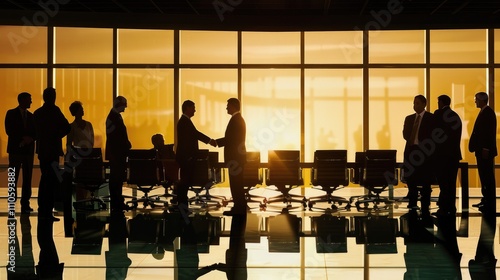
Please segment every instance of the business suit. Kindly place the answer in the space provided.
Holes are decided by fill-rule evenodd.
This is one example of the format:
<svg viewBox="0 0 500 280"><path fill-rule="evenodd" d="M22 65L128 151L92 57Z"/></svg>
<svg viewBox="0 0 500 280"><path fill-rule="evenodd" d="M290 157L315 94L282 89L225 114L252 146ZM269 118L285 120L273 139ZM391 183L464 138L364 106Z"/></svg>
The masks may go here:
<svg viewBox="0 0 500 280"><path fill-rule="evenodd" d="M51 218L54 205L54 195L62 181L62 178L59 173L59 157L63 156L62 142L62 138L70 132L70 124L61 111L54 103L46 102L42 106L34 112L34 117L36 129L36 149L40 163L41 175L38 197L39 212L37 216L45 218Z"/></svg>
<svg viewBox="0 0 500 280"><path fill-rule="evenodd" d="M436 177L438 181L440 189L438 204L441 212L451 214L456 213L455 198L456 200L456 181L458 172L459 162L462 158L460 145L462 130L462 121L456 112L452 110L448 105L435 111L434 114L436 121L436 127L439 133L443 133L443 137L440 137L436 144Z"/></svg>
<svg viewBox="0 0 500 280"><path fill-rule="evenodd" d="M17 185L21 167L23 171L23 181L21 193L21 210L25 210L30 209L30 200L32 193L32 175L33 165L36 134L34 118L32 113L19 107L7 111L5 119L5 129L8 136L7 151L9 155L9 168L13 168L15 173L16 196L17 198ZM31 138L31 142L27 143L23 141L26 137ZM23 117L23 111L26 111L26 121Z"/></svg>
<svg viewBox="0 0 500 280"><path fill-rule="evenodd" d="M420 126L416 137L418 142L412 144L410 139L417 114L413 114L409 115L405 118L403 132L403 137L406 141L404 153L404 164L403 168L404 172L404 176L408 186L408 196L409 202L408 207L416 207L419 190L421 195L421 207L423 211L428 211L430 204L431 184L434 180L434 176L432 160L434 155L425 148L426 143L431 140L431 133L435 126L434 115L426 111L422 111ZM421 189L417 188L421 185Z"/></svg>
<svg viewBox="0 0 500 280"><path fill-rule="evenodd" d="M469 151L475 154L481 183L481 188L482 196L481 203L484 205L485 209L491 209L496 212L496 200L494 164L494 158L497 154L496 140L497 124L496 115L493 109L488 106L484 106L478 115L470 138L469 147ZM488 154L485 158L483 154L483 149L489 150Z"/></svg>
<svg viewBox="0 0 500 280"><path fill-rule="evenodd" d="M183 114L180 118L177 124L177 137L176 160L180 168L180 180L177 191L177 199L179 204L187 205L188 200L187 195L189 187L192 185L194 173L194 165L199 150L198 141L202 141L204 143L210 143L210 138L196 129L190 118L187 115Z"/></svg>
<svg viewBox="0 0 500 280"><path fill-rule="evenodd" d="M127 130L122 117L119 111L114 108L109 111L106 121L106 147L105 156L110 165L110 172L109 187L111 203L111 210L116 211L121 211L126 209L124 202L122 187L123 187L123 182L126 181L126 161L128 152L131 148L131 144L129 140Z"/></svg>
<svg viewBox="0 0 500 280"><path fill-rule="evenodd" d="M227 169L228 167L230 188L234 204L234 212L246 212L246 200L244 191L243 172L246 161L246 148L245 144L246 134L246 124L240 112L236 112L232 116L227 126L224 137L216 140L218 147L224 147L224 162Z"/></svg>

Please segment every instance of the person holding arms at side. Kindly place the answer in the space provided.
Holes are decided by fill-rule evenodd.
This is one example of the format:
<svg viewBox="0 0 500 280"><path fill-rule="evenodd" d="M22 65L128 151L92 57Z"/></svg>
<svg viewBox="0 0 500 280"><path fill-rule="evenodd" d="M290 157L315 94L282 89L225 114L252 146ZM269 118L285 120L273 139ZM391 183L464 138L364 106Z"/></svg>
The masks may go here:
<svg viewBox="0 0 500 280"><path fill-rule="evenodd" d="M436 144L436 177L439 184L440 192L438 201L439 209L435 215L456 215L456 183L459 165L459 162L462 158L460 145L462 130L462 122L458 114L450 108L451 98L445 94L438 97L438 108L434 113L436 121L436 127L443 136L443 141Z"/></svg>
<svg viewBox="0 0 500 280"><path fill-rule="evenodd" d="M38 218L48 220L59 221L59 218L54 217L52 213L55 201L54 196L61 183L61 179L58 175L59 169L59 160L63 155L62 142L62 138L66 136L71 130L70 124L61 111L59 107L55 105L56 97L56 89L49 87L44 90L43 95L44 104L34 112L35 125L36 129L36 149L40 163L41 176L38 195Z"/></svg>
<svg viewBox="0 0 500 280"><path fill-rule="evenodd" d="M176 160L180 168L180 181L177 190L177 200L180 210L186 210L188 207L188 199L187 195L189 187L192 185L192 179L194 175L194 166L198 151L199 151L198 140L206 144L210 144L215 147L216 145L215 140L198 131L191 120L196 111L195 104L192 100L185 100L182 105L182 115L178 121L177 126L177 139L175 157L176 155Z"/></svg>
<svg viewBox="0 0 500 280"><path fill-rule="evenodd" d="M71 124L71 130L67 137L67 148L73 147L86 148L93 148L94 144L94 132L92 124L90 122L83 119L84 114L84 110L83 105L80 101L74 101L69 108L71 115L75 117L74 121Z"/></svg>
<svg viewBox="0 0 500 280"><path fill-rule="evenodd" d="M36 132L34 118L32 113L28 111L32 102L31 94L27 92L23 92L18 95L17 99L19 105L15 108L8 110L5 119L5 129L8 136L7 151L9 155L9 167L15 169L15 176L16 194L19 174L22 167L23 179L21 194L21 212L26 214L34 211L30 206L30 200L32 193L32 175L34 156Z"/></svg>
<svg viewBox="0 0 500 280"><path fill-rule="evenodd" d="M475 154L481 185L481 190L482 196L481 201L477 204L473 204L474 207L478 207L481 212L496 212L496 190L494 166L494 159L497 154L496 140L497 126L496 114L492 108L488 106L488 94L484 92L479 92L475 94L475 101L476 107L480 109L480 111L476 119L470 139L469 146L469 151Z"/></svg>
<svg viewBox="0 0 500 280"><path fill-rule="evenodd" d="M413 108L415 113L407 116L404 122L403 133L403 137L406 141L404 152L404 161L403 168L404 174L408 187L408 198L409 202L408 207L413 210L417 209L418 194L420 191L421 199L421 210L423 214L430 215L429 209L430 205L431 188L431 184L434 180L433 162L433 154L429 154L424 147L425 141L431 139L431 134L435 126L435 122L433 114L425 110L427 99L422 95L418 95L414 97Z"/></svg>
<svg viewBox="0 0 500 280"><path fill-rule="evenodd" d="M106 145L105 158L109 161L110 171L109 186L111 210L113 212L122 212L130 209L124 202L123 191L123 184L126 179L126 161L128 153L132 146L129 140L127 130L122 117L121 114L127 107L127 99L122 96L117 96L113 102L113 106L108 115L106 121Z"/></svg>
<svg viewBox="0 0 500 280"><path fill-rule="evenodd" d="M223 215L238 215L245 214L247 210L247 205L244 191L243 172L246 161L246 148L245 144L246 138L246 124L240 112L240 102L236 97L228 99L226 109L231 118L227 126L224 137L216 140L217 145L220 147L224 147L224 162L227 169L228 167L230 189L234 204L233 208L229 211L224 211Z"/></svg>

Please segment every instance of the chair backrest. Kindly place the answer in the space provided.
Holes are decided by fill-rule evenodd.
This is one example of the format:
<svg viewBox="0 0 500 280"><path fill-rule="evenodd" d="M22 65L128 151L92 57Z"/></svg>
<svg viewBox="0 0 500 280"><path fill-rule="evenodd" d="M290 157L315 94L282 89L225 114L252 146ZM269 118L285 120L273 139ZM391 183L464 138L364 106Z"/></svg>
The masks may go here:
<svg viewBox="0 0 500 280"><path fill-rule="evenodd" d="M215 151L209 151L208 153L209 167L211 173L210 177L214 180L214 183L219 183L223 181L224 180L223 175L223 170L219 165L219 153Z"/></svg>
<svg viewBox="0 0 500 280"><path fill-rule="evenodd" d="M356 152L355 155L355 162L353 170L353 174L351 180L353 183L357 184L361 184L361 180L363 177L363 171L365 164L366 155L365 152Z"/></svg>
<svg viewBox="0 0 500 280"><path fill-rule="evenodd" d="M314 154L313 172L312 185L320 185L325 187L332 186L347 186L349 183L349 172L347 168L347 150L317 150Z"/></svg>
<svg viewBox="0 0 500 280"><path fill-rule="evenodd" d="M193 186L204 186L209 182L213 181L213 172L210 168L210 154L209 150L203 150L198 151L197 157L194 163L194 172L193 176L192 181Z"/></svg>
<svg viewBox="0 0 500 280"><path fill-rule="evenodd" d="M262 184L263 180L261 167L260 152L256 151L247 151L246 158L246 163L243 170L244 186L254 186L258 184Z"/></svg>
<svg viewBox="0 0 500 280"><path fill-rule="evenodd" d="M159 184L160 179L159 176L158 163L156 157L156 151L152 149L135 149L129 151L127 160L128 164L127 183L130 184L140 186L151 186Z"/></svg>
<svg viewBox="0 0 500 280"><path fill-rule="evenodd" d="M162 146L158 152L157 159L159 162L159 168L160 180L165 182L172 183L177 182L179 178L179 167L177 162L175 158L174 144L166 144Z"/></svg>
<svg viewBox="0 0 500 280"><path fill-rule="evenodd" d="M300 165L300 151L296 150L273 150L268 152L268 170L266 180L266 184L271 185L298 185L302 184L302 177Z"/></svg>
<svg viewBox="0 0 500 280"><path fill-rule="evenodd" d="M73 182L81 184L88 186L99 186L105 182L105 171L103 161L101 148L94 148L90 149L86 148L73 148L70 152L71 155L70 158L73 167Z"/></svg>
<svg viewBox="0 0 500 280"><path fill-rule="evenodd" d="M362 185L366 187L381 186L397 185L398 181L396 167L396 150L367 150L365 154L365 166L363 172Z"/></svg>

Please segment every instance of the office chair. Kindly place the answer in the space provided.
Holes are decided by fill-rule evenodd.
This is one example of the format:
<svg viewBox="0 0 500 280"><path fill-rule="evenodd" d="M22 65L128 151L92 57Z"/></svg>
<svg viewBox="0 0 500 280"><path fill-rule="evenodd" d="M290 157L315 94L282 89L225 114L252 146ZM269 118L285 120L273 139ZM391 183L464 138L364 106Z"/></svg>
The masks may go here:
<svg viewBox="0 0 500 280"><path fill-rule="evenodd" d="M269 252L293 252L297 253L300 252L300 238L302 231L302 219L296 215L290 214L287 208L284 208L281 213L275 216L269 217L267 221L268 235L268 248Z"/></svg>
<svg viewBox="0 0 500 280"><path fill-rule="evenodd" d="M214 154L210 155L210 152L207 150L200 150L198 153L197 158L194 164L195 169L194 176L190 190L194 192L195 196L189 198L188 200L189 204L199 205L203 208L211 207L215 207L217 208L221 207L223 203L226 199L224 196L219 196L211 195L209 191L217 181L216 175L216 171L212 165L214 160ZM210 157L212 157L212 161L211 163ZM206 193L202 194L203 190Z"/></svg>
<svg viewBox="0 0 500 280"><path fill-rule="evenodd" d="M90 192L90 197L73 202L73 206L75 210L107 210L107 205L102 197L96 196L96 192L101 188L105 186L106 180L101 148L94 148L90 149L84 148L72 148L70 152L71 154L69 158L72 162L73 169L72 182L78 187L86 189Z"/></svg>
<svg viewBox="0 0 500 280"><path fill-rule="evenodd" d="M159 175L158 163L156 157L156 151L152 149L135 149L129 151L127 159L128 168L127 169L127 184L129 185L136 186L138 190L142 192L143 196L139 198L134 198L126 203L135 209L137 208L139 203L142 203L144 208L149 207L154 208L161 205L161 207L168 205L168 201L162 199L158 196L150 196L149 193L160 186L161 181Z"/></svg>
<svg viewBox="0 0 500 280"><path fill-rule="evenodd" d="M398 223L397 219L382 215L370 215L366 216L359 216L355 217L355 232L356 244L364 244L366 249L366 254L390 254L397 253L397 249L396 238L398 234Z"/></svg>
<svg viewBox="0 0 500 280"><path fill-rule="evenodd" d="M157 151L157 157L159 172L160 185L164 187L165 191L163 195L159 195L156 197L168 197L172 198L171 202L175 202L176 195L175 193L175 189L179 180L179 167L177 162L175 158L174 144L166 144Z"/></svg>
<svg viewBox="0 0 500 280"><path fill-rule="evenodd" d="M361 171L360 184L367 190L367 194L360 196L355 196L350 198L350 203L355 202L356 208L359 210L373 209L378 210L380 204L385 203L384 208L395 202L391 199L379 195L391 185L397 185L398 181L396 166L396 150L367 150L364 155L364 163L359 163L364 166ZM368 207L370 203L374 204L372 208Z"/></svg>
<svg viewBox="0 0 500 280"><path fill-rule="evenodd" d="M289 193L292 189L303 184L302 171L300 164L300 152L296 150L276 150L272 151L269 151L268 158L268 167L266 171L266 185L270 186L273 185L281 192L281 195L265 199L264 203L269 204L277 202L285 203L287 208L292 208L292 203L300 203L305 209L307 206L307 200L304 196Z"/></svg>
<svg viewBox="0 0 500 280"><path fill-rule="evenodd" d="M329 211L321 216L311 217L311 231L316 240L316 253L347 253L347 236L349 232L349 221L346 217L332 216Z"/></svg>
<svg viewBox="0 0 500 280"><path fill-rule="evenodd" d="M346 198L331 195L333 192L349 185L349 170L347 167L347 150L318 150L314 152L314 160L313 167L311 170L311 182L314 189L316 185L322 190L326 192L326 194L321 196L313 197L308 197L308 206L311 211L316 203L325 202L331 204L331 208L335 210L338 208L335 204L336 203L340 206L345 204L347 209L351 208L349 202Z"/></svg>
<svg viewBox="0 0 500 280"><path fill-rule="evenodd" d="M152 254L156 252L158 247L158 242L161 225L161 220L155 219L152 215L146 214L139 214L131 219L127 220L128 242L127 250L129 254L130 253L147 254Z"/></svg>

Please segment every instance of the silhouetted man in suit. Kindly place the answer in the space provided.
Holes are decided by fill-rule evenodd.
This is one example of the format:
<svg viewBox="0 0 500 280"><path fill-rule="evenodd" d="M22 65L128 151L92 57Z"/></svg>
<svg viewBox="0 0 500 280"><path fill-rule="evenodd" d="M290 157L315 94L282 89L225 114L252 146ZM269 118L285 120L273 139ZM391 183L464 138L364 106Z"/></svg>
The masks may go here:
<svg viewBox="0 0 500 280"><path fill-rule="evenodd" d="M17 185L21 167L23 171L23 181L21 195L21 213L29 213L34 210L30 206L30 200L32 193L32 175L34 156L35 142L36 132L34 118L32 113L28 111L32 102L31 94L27 92L23 92L18 95L18 107L7 111L5 119L5 129L8 136L7 151L9 155L9 168L13 168L15 173L16 197L17 199Z"/></svg>
<svg viewBox="0 0 500 280"><path fill-rule="evenodd" d="M488 103L488 95L484 92L478 92L475 96L475 103L477 108L480 108L480 111L475 122L473 130L470 138L469 147L469 151L475 154L481 185L482 198L480 203L472 205L475 207L479 207L480 211L496 211L496 191L494 167L494 159L497 154L496 140L497 126L496 115L493 109L487 105Z"/></svg>
<svg viewBox="0 0 500 280"><path fill-rule="evenodd" d="M40 163L41 175L38 196L39 213L38 214L39 219L44 219L58 221L60 220L52 215L52 211L54 207L54 199L55 191L59 190L58 186L62 183L62 178L59 174L59 158L63 155L62 142L62 138L66 136L70 131L71 127L68 121L64 116L59 107L55 105L56 95L56 89L49 87L44 90L43 95L44 104L34 112L34 116L36 129L36 149Z"/></svg>
<svg viewBox="0 0 500 280"><path fill-rule="evenodd" d="M182 105L182 110L183 114L180 118L177 124L177 136L176 159L180 168L180 180L177 192L177 200L181 209L187 209L188 201L187 195L189 187L192 185L194 173L194 167L197 156L199 150L198 141L216 146L215 141L199 131L195 127L191 120L196 111L194 102L190 100L185 100Z"/></svg>
<svg viewBox="0 0 500 280"><path fill-rule="evenodd" d="M454 215L456 212L455 199L456 201L456 184L459 162L462 159L460 145L462 130L462 122L457 113L450 108L451 100L449 96L441 94L438 98L438 108L434 113L437 131L441 136L436 144L436 175L439 185L440 191L438 203L439 209L436 214L441 215Z"/></svg>
<svg viewBox="0 0 500 280"><path fill-rule="evenodd" d="M106 136L107 134L105 157L109 161L110 169L109 187L111 203L111 211L119 212L130 209L124 202L122 186L123 188L123 183L126 179L126 161L128 152L131 148L131 144L129 140L127 130L122 117L121 114L127 107L127 99L122 96L117 96L113 102L113 106L108 115L106 121Z"/></svg>
<svg viewBox="0 0 500 280"><path fill-rule="evenodd" d="M229 178L230 188L234 204L233 208L229 211L224 212L225 215L238 214L245 214L247 209L246 199L244 191L243 172L246 161L246 148L245 144L246 136L246 125L240 111L240 101L236 98L228 98L226 110L228 114L232 116L227 126L225 133L225 137L216 140L218 147L224 147L224 161L229 173Z"/></svg>
<svg viewBox="0 0 500 280"><path fill-rule="evenodd" d="M426 98L422 95L418 95L414 97L413 108L416 113L407 116L404 121L403 136L406 141L404 153L404 174L408 187L408 197L409 201L408 208L413 209L417 209L418 194L420 191L421 199L421 205L422 213L429 214L431 188L431 184L434 178L434 173L432 165L433 149L429 149L428 145L431 140L431 133L435 126L434 116L432 113L425 111L426 103Z"/></svg>

